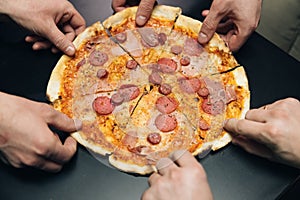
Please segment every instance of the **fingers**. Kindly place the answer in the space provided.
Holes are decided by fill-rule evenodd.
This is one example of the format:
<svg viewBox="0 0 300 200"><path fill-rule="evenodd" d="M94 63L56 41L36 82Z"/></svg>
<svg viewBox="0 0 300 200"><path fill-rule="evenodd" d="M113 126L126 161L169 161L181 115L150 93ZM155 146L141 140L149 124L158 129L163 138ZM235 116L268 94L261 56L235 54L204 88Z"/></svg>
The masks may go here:
<svg viewBox="0 0 300 200"><path fill-rule="evenodd" d="M127 0L113 0L112 3L112 7L115 12L118 12L124 9L125 9L126 1Z"/></svg>
<svg viewBox="0 0 300 200"><path fill-rule="evenodd" d="M246 137L240 136L236 136L238 137L234 137L232 141L233 143L233 144L237 145L241 147L246 151L251 154L263 157L269 159L271 159L273 155L272 151L265 145L263 144L261 144L253 140L247 139Z"/></svg>
<svg viewBox="0 0 300 200"><path fill-rule="evenodd" d="M188 151L186 150L177 150L170 155L170 159L174 162L180 167L193 166L198 166L199 164L192 154Z"/></svg>
<svg viewBox="0 0 300 200"><path fill-rule="evenodd" d="M141 0L141 1L138 8L136 16L136 24L139 26L143 26L149 19L151 15L153 8L155 4L156 0Z"/></svg>
<svg viewBox="0 0 300 200"><path fill-rule="evenodd" d="M59 49L66 54L70 56L74 55L75 53L75 48L73 44L58 28L54 22L50 22L49 29L50 30L48 33L44 33L42 34L46 35L49 40L50 41Z"/></svg>
<svg viewBox="0 0 300 200"><path fill-rule="evenodd" d="M221 14L220 15L220 11L216 11L218 10L214 8L214 4L212 4L210 11L206 11L202 14L207 14L206 18L204 20L198 36L198 40L200 44L204 44L208 42L212 37L217 29L219 23L225 15L225 13Z"/></svg>
<svg viewBox="0 0 300 200"><path fill-rule="evenodd" d="M56 142L56 144L52 150L47 156L47 158L55 162L60 164L64 164L70 160L72 158L76 151L77 147L77 143L75 139L71 137L68 137L65 141L65 143L63 144L59 141Z"/></svg>
<svg viewBox="0 0 300 200"><path fill-rule="evenodd" d="M42 104L41 113L44 114L44 118L47 123L47 124L52 125L56 128L62 131L69 132L73 132L81 129L82 123L80 120L76 119L69 118L68 116L56 110L55 110L50 106L46 104Z"/></svg>
<svg viewBox="0 0 300 200"><path fill-rule="evenodd" d="M156 167L159 173L159 174L164 175L170 170L173 168L176 168L177 167L175 163L169 158L163 158L161 159L157 162Z"/></svg>

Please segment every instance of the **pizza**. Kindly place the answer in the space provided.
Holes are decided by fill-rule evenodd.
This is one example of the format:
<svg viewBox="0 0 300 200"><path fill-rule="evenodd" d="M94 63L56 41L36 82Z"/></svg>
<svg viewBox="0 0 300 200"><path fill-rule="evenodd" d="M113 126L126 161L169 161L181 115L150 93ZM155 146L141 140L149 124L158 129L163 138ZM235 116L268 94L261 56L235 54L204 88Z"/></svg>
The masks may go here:
<svg viewBox="0 0 300 200"><path fill-rule="evenodd" d="M137 27L135 23L135 15L138 7L131 7L113 15L102 22L97 22L89 27L75 39L74 43L77 49L75 57L62 56L53 70L47 88L47 96L55 108L73 118L80 119L83 124L82 129L71 134L78 142L93 152L104 157L111 165L120 170L131 173L146 174L153 172L156 163L161 157L166 157L172 152L179 149L186 149L196 156L211 150L217 150L228 144L231 140L230 135L223 130L223 122L229 118L243 118L249 107L250 95L246 74L243 67L239 65L227 46L216 33L208 44L202 46L197 41L198 33L201 27L201 22L181 14L181 8L162 5L157 5L154 9L151 17L145 26Z"/></svg>

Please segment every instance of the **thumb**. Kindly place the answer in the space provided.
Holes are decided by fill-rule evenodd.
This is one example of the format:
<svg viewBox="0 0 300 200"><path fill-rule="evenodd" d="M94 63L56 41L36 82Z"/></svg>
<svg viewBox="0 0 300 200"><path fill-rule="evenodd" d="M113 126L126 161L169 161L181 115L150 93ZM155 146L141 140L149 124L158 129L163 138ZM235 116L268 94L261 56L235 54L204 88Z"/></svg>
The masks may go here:
<svg viewBox="0 0 300 200"><path fill-rule="evenodd" d="M209 41L213 36L217 28L220 21L221 21L222 17L223 16L219 15L212 10L209 11L207 15L203 22L203 23L198 36L198 40L200 44L204 44L209 42Z"/></svg>
<svg viewBox="0 0 300 200"><path fill-rule="evenodd" d="M149 19L151 15L154 5L156 1L157 0L141 0L141 1L138 8L136 16L136 24L139 26L143 26Z"/></svg>
<svg viewBox="0 0 300 200"><path fill-rule="evenodd" d="M49 29L47 30L52 30L45 33L44 34L49 40L51 42L60 50L69 56L73 56L75 53L75 48L73 44L58 28L54 22L49 26Z"/></svg>
<svg viewBox="0 0 300 200"><path fill-rule="evenodd" d="M80 120L76 119L69 118L68 116L60 112L53 109L51 114L48 118L47 120L48 124L52 125L53 126L59 130L67 132L72 132L80 130L82 126L82 122Z"/></svg>

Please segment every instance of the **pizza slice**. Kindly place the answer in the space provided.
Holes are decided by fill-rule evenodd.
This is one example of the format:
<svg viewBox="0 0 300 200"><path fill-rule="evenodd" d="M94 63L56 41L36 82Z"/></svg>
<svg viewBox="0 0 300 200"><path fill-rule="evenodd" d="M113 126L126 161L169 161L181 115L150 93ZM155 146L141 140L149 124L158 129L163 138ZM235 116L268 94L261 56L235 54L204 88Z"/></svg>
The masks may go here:
<svg viewBox="0 0 300 200"><path fill-rule="evenodd" d="M112 36L112 39L115 41L124 49L135 59L137 60L140 65L148 64L156 61L162 50L167 39L167 36L171 33L174 24L177 18L181 13L181 9L177 7L173 7L161 5L157 5L154 9L148 22L142 27L137 27L135 21L137 7L133 7L126 9L126 11L118 13L110 17L103 22L104 27L109 31Z"/></svg>

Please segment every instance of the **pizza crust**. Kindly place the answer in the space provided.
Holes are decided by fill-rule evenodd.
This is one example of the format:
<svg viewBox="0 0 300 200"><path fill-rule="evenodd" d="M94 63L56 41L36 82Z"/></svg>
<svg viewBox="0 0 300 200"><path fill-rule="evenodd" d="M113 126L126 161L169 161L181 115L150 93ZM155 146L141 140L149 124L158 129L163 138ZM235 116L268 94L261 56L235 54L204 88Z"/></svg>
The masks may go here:
<svg viewBox="0 0 300 200"><path fill-rule="evenodd" d="M137 6L133 6L135 7L130 7L122 11L115 14L116 15L111 16L108 18L103 22L103 26L109 29L120 26L130 19L135 20L136 13L138 8ZM151 18L156 19L158 19L162 21L166 20L173 21L181 14L181 9L178 7L174 7L162 5L157 5L153 10L151 16Z"/></svg>
<svg viewBox="0 0 300 200"><path fill-rule="evenodd" d="M154 171L155 171L155 167L151 165L147 165L141 166L130 163L126 163L125 161L121 160L116 160L112 154L110 157L109 155L109 163L115 167L122 170L123 171L131 173L133 172L136 173L143 175L148 174Z"/></svg>

